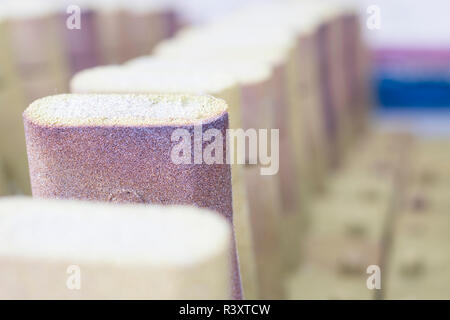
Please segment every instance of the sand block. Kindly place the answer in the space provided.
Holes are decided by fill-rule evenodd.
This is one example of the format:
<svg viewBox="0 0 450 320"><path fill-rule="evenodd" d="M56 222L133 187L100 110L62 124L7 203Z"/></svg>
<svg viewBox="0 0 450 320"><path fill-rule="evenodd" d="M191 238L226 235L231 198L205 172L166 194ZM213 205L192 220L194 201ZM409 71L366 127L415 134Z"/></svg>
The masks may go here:
<svg viewBox="0 0 450 320"><path fill-rule="evenodd" d="M45 198L69 198L101 201L169 204L191 204L217 211L232 223L231 173L230 166L226 164L225 135L229 123L226 102L208 96L172 95L114 95L59 95L38 100L25 111L24 118L33 195ZM186 162L180 163L173 157L173 150L178 144L179 138L172 141L172 135L176 129L184 129L190 140L185 142L192 153L201 140L190 138L199 127L203 132L213 128L222 134L223 158L210 165L203 161L197 165L188 154ZM241 297L238 261L234 259L233 278L233 297ZM65 142L59 138L61 133L68 138Z"/></svg>
<svg viewBox="0 0 450 320"><path fill-rule="evenodd" d="M85 93L128 93L132 92L137 93L174 93L181 92L199 94L209 94L224 99L229 106L230 122L230 128L241 128L240 99L239 88L235 83L234 79L210 68L200 68L184 63L176 63L171 61L149 60L137 61L128 67L101 67L79 73L71 81L72 92ZM247 297L257 298L255 263L251 224L245 182L244 169L242 165L231 164L232 171L234 224L236 232L237 246L239 253L243 277L244 289L248 291Z"/></svg>
<svg viewBox="0 0 450 320"><path fill-rule="evenodd" d="M0 298L5 299L228 299L230 290L229 282L230 262L229 257L231 228L227 221L211 211L192 207L166 206L118 205L56 200L33 200L29 198L16 197L0 199L0 271ZM79 282L74 278L79 275Z"/></svg>

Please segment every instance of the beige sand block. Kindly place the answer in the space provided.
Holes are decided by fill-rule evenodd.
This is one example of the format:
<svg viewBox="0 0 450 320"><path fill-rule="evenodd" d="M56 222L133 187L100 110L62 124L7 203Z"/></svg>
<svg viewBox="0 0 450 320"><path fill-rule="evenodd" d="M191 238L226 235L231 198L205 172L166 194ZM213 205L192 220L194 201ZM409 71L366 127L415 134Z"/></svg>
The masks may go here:
<svg viewBox="0 0 450 320"><path fill-rule="evenodd" d="M64 198L99 201L168 204L185 204L208 208L216 211L233 223L231 175L230 165L226 163L226 131L228 127L228 108L225 101L208 96L175 94L129 94L125 95L115 94L79 94L52 96L35 101L24 113L25 130L33 196L45 198ZM233 298L241 298L241 287L237 252L233 246ZM205 146L202 134L213 130L217 145ZM213 149L216 156L207 158L208 146ZM61 139L61 133L68 139Z"/></svg>
<svg viewBox="0 0 450 320"><path fill-rule="evenodd" d="M186 64L178 64L159 62L152 63L145 61L146 67L127 68L123 67L101 67L81 72L72 79L71 86L72 92L87 93L99 92L104 93L117 92L121 93L134 92L138 93L153 92L184 92L200 94L210 94L224 99L230 107L230 128L242 128L239 109L240 101L240 95L234 79L224 75L222 71L213 73L214 69L188 68ZM244 171L242 165L233 164L232 170L234 222L237 244L241 264L245 298L256 297L256 270L249 209L247 199Z"/></svg>
<svg viewBox="0 0 450 320"><path fill-rule="evenodd" d="M36 200L18 197L0 199L0 298L5 299L228 299L230 290L229 281L230 265L229 256L231 231L228 222L211 211L192 207L168 206L117 205L55 200Z"/></svg>

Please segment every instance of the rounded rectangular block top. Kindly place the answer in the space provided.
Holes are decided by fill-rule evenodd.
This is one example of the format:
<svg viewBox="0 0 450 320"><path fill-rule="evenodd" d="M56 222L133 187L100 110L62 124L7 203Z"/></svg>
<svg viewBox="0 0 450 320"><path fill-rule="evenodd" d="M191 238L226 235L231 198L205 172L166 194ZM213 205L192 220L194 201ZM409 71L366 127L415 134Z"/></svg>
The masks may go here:
<svg viewBox="0 0 450 320"><path fill-rule="evenodd" d="M213 210L233 223L231 173L230 166L227 162L226 141L226 131L228 127L228 107L225 101L206 95L192 95L170 94L159 95L137 94L71 94L47 97L36 101L23 113L33 197L45 198L70 199L126 203L147 203L171 205L192 205ZM240 278L236 250L232 247L233 264L233 297L240 297ZM215 139L213 151L207 154L209 144L205 135L212 132ZM215 156L212 163L204 161L204 154Z"/></svg>
<svg viewBox="0 0 450 320"><path fill-rule="evenodd" d="M225 299L229 297L229 278L230 266L229 255L231 229L226 220L210 211L193 207L169 206L118 205L73 201L51 200L34 200L22 196L0 199L0 299L198 299ZM80 284L79 290L71 288Z"/></svg>
<svg viewBox="0 0 450 320"><path fill-rule="evenodd" d="M47 97L38 100L31 104L24 114L25 119L35 124L59 127L82 126L165 126L198 124L223 115L227 110L227 106L224 101L208 96L181 95L160 95L130 94L124 95L116 94L82 95L68 94Z"/></svg>
<svg viewBox="0 0 450 320"><path fill-rule="evenodd" d="M174 61L169 64L161 62L151 67L145 66L133 68L126 66L102 66L84 70L78 73L72 78L70 86L73 93L178 93L201 94L214 94L219 93L235 85L235 80L222 69L212 68L201 68L197 65L177 64Z"/></svg>

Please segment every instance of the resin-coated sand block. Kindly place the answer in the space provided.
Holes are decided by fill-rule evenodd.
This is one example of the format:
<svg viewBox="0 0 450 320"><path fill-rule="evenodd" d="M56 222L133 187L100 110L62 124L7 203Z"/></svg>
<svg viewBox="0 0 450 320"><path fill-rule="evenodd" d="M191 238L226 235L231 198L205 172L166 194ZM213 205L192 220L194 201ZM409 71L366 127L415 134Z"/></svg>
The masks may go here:
<svg viewBox="0 0 450 320"><path fill-rule="evenodd" d="M241 128L240 105L240 97L238 87L230 77L224 75L211 65L206 68L194 63L188 63L172 60L165 60L146 57L142 57L130 62L126 66L110 66L93 68L79 73L71 80L71 90L75 93L174 93L207 94L224 99L228 103L229 122L230 128ZM244 170L243 165L231 164L233 203L233 218L244 293L245 299L258 299L257 290L254 251L249 213L249 209L245 187Z"/></svg>
<svg viewBox="0 0 450 320"><path fill-rule="evenodd" d="M231 228L225 219L208 210L184 206L161 206L119 205L57 200L36 200L18 197L0 199L0 299L228 299L230 287L229 280L230 264L229 257Z"/></svg>
<svg viewBox="0 0 450 320"><path fill-rule="evenodd" d="M40 198L62 198L116 202L194 205L215 210L233 223L231 175L230 167L226 162L226 130L228 126L227 104L222 100L207 96L183 95L58 95L37 100L24 112L24 119L33 195ZM216 161L210 164L201 158L202 152L209 144L200 140L208 129L214 129L218 147ZM236 250L233 250L233 298L241 298L241 286Z"/></svg>

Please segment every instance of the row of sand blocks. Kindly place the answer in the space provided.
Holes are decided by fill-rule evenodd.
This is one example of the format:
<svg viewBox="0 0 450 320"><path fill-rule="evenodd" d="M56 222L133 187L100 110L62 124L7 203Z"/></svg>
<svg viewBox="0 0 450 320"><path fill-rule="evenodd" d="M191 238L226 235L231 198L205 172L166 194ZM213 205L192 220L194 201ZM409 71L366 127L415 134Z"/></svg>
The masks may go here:
<svg viewBox="0 0 450 320"><path fill-rule="evenodd" d="M2 166L0 169L7 180L6 194L29 194L30 190L21 115L27 105L36 99L47 95L67 92L70 76L78 71L101 64L118 63L149 52L159 41L172 35L176 26L173 11L161 1L153 1L147 2L134 0L126 1L91 1L5 0L0 2L0 154Z"/></svg>
<svg viewBox="0 0 450 320"><path fill-rule="evenodd" d="M345 299L446 299L450 297L450 288L447 282L449 261L448 254L450 248L447 242L450 219L450 199L447 194L450 181L450 138L416 137L409 134L379 133L370 136L363 146L357 149L346 167L331 180L327 195L318 197L312 211L309 232L305 238L306 262L290 280L290 298ZM376 283L367 281L373 273L380 271L380 285L373 290ZM369 266L378 266L378 270Z"/></svg>
<svg viewBox="0 0 450 320"><path fill-rule="evenodd" d="M229 106L231 129L279 129L279 172L274 175L261 175L261 171L271 165L258 154L248 154L244 165L234 163L231 167L233 194L234 224L245 298L286 298L284 279L301 261L301 234L311 195L324 190L327 173L343 160L346 151L357 134L363 131L367 110L367 75L368 71L366 51L360 37L357 16L351 8L325 5L306 1L289 1L284 3L252 6L205 26L183 29L172 39L164 41L155 48L153 55L131 60L122 65L100 67L80 72L71 80L71 91L75 93L172 93L207 94L224 99Z"/></svg>
<svg viewBox="0 0 450 320"><path fill-rule="evenodd" d="M299 264L301 236L310 195L324 187L325 173L343 160L346 146L363 127L366 103L362 103L366 96L364 82L366 72L365 51L358 37L353 37L353 46L341 46L346 50L355 50L352 54L361 65L357 68L336 68L336 64L343 62L335 57L333 42L346 41L347 32L331 32L347 25L358 29L356 15L348 8L293 1L286 4L255 7L203 28L183 30L175 39L159 47L155 55L132 61L123 66L99 68L80 73L72 80L71 91L90 95L61 95L38 100L24 114L33 193L36 197L121 202L194 205L211 209L226 217L233 225L235 244L231 248L232 275L229 282L234 298L284 298L284 278ZM222 133L228 128L228 111L230 128L280 129L280 172L276 175L260 175L267 165L259 155L244 161L247 165L175 164L169 153L175 143L170 138L176 128L187 129L191 137L195 134L196 124L201 124L204 131L212 127ZM339 104L334 87L353 79L345 88L348 106ZM187 94L207 94L223 98L229 106L209 96L192 96ZM265 23L270 15L277 28L268 28ZM111 95L99 95L93 93L116 93Z"/></svg>
<svg viewBox="0 0 450 320"><path fill-rule="evenodd" d="M392 228L396 215L400 210L402 194L401 174L410 152L411 136L405 133L387 132L375 130L360 141L358 145L350 154L345 166L338 170L330 180L327 193L318 197L312 206L308 230L304 242L305 262L289 280L289 299L372 299L381 298L385 282L387 275L386 269L391 246ZM367 281L373 273L381 271L381 277L371 281Z"/></svg>

